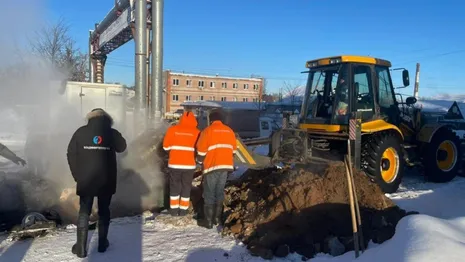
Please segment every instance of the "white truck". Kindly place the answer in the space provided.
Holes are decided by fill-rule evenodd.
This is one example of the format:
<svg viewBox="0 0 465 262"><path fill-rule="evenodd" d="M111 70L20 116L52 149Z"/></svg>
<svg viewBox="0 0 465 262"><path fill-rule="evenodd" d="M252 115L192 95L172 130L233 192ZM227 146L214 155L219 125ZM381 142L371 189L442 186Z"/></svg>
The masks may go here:
<svg viewBox="0 0 465 262"><path fill-rule="evenodd" d="M269 137L273 131L279 129L278 123L270 117L264 116L262 111L258 109L256 104L245 102L227 102L205 101L201 101L199 102L185 102L181 104L186 110L194 111L197 115L199 129L202 129L208 126L208 113L210 110L217 109L221 111L224 117L224 123L233 129L234 132L238 134L241 138L245 139L263 137Z"/></svg>
<svg viewBox="0 0 465 262"><path fill-rule="evenodd" d="M61 163L59 168L67 169L66 164L66 149L70 139L75 130L86 123L85 118L88 112L95 108L101 108L107 111L112 117L114 121L114 127L118 129L123 135L127 135L126 121L126 90L122 85L110 84L103 84L83 82L70 82L52 83L49 88L48 96L37 104L28 109L28 114L31 119L25 149L26 160L30 169L37 174L45 174L51 171L50 168L58 168L50 163L53 162Z"/></svg>
<svg viewBox="0 0 465 262"><path fill-rule="evenodd" d="M114 120L115 126L118 130L124 130L126 121L126 101L127 97L126 90L122 85L112 84L105 84L82 82L73 82L69 81L66 85L66 89L64 93L67 102L79 110L81 116L85 117L88 112L95 108L102 108L110 114Z"/></svg>

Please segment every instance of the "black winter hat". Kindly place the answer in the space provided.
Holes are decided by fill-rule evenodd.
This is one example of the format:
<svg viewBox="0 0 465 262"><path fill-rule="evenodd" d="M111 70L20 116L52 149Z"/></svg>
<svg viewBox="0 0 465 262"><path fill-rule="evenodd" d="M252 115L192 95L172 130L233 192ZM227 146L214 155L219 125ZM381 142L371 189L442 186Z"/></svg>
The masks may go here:
<svg viewBox="0 0 465 262"><path fill-rule="evenodd" d="M209 120L212 121L223 121L223 116L221 112L217 110L213 110L209 115Z"/></svg>

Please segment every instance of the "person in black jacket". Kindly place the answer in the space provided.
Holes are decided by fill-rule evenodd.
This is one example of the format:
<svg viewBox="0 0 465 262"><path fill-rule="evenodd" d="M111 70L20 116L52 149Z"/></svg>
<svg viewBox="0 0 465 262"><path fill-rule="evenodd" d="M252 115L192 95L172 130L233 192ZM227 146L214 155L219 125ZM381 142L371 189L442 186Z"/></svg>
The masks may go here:
<svg viewBox="0 0 465 262"><path fill-rule="evenodd" d="M116 153L121 153L125 151L127 146L126 141L118 131L112 128L113 122L112 117L102 109L96 108L87 115L88 124L80 127L73 135L68 146L67 155L68 162L73 178L77 184L76 189L76 193L80 199L80 207L77 226L77 241L72 248L72 253L82 258L87 256L87 241L89 217L92 208L94 197L98 197L98 213L99 217L98 226L98 233L99 237L98 252L105 252L109 245L109 242L107 238L110 220L110 212L109 208L112 197L116 193L117 170Z"/></svg>

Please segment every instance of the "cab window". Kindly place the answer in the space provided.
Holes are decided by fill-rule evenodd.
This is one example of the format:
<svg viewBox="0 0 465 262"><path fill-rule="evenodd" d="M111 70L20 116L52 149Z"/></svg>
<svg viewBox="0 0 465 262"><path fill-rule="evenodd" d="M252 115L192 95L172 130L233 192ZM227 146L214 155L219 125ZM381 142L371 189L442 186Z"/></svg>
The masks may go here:
<svg viewBox="0 0 465 262"><path fill-rule="evenodd" d="M393 104L394 106L394 96L392 88L392 84L390 80L388 68L384 67L381 67L377 66L376 69L377 78L379 79L378 93L379 105L382 108L390 108Z"/></svg>
<svg viewBox="0 0 465 262"><path fill-rule="evenodd" d="M372 118L374 113L374 99L372 82L371 71L371 67L364 65L355 65L353 68L353 80L355 99L355 108L357 112L361 112L362 120L366 120Z"/></svg>

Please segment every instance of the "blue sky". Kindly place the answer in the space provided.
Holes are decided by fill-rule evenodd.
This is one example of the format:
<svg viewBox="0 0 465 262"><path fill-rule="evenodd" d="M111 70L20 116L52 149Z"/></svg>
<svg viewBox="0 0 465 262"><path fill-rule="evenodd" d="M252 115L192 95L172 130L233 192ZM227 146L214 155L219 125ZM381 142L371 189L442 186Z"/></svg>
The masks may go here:
<svg viewBox="0 0 465 262"><path fill-rule="evenodd" d="M268 91L277 91L285 81L295 84L305 82L305 76L299 73L304 70L305 61L310 59L341 54L369 55L390 60L393 65L409 69L411 77L411 87L401 91L408 94L412 93L416 61L421 63L420 86L420 95L428 96L438 93L465 93L462 64L465 59L465 1L451 0L434 1L406 0L377 1L361 0L266 0L237 0L233 1L215 0L165 0L164 68L186 72L245 76L259 74L268 78ZM70 25L72 34L83 49L87 51L88 30L104 17L114 4L114 0L83 0L77 1L47 0L48 18L53 21L62 15ZM106 81L116 81L132 85L134 81L134 42L132 41L109 55L105 75ZM400 74L394 76L394 81L400 84Z"/></svg>

